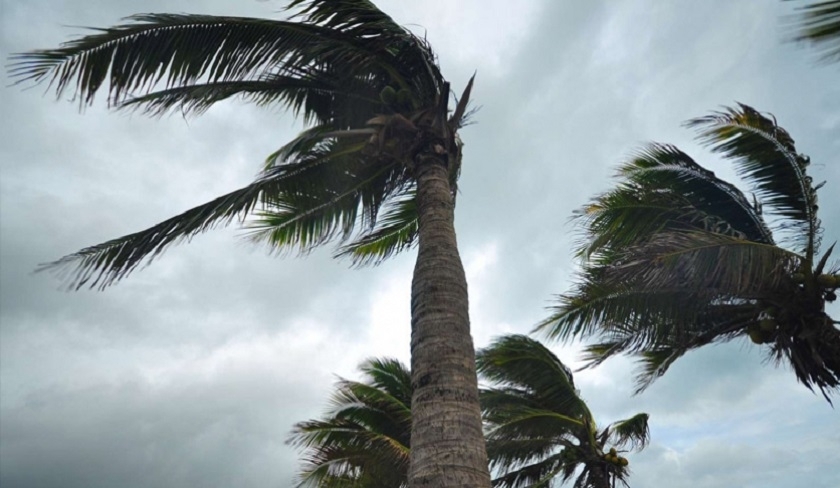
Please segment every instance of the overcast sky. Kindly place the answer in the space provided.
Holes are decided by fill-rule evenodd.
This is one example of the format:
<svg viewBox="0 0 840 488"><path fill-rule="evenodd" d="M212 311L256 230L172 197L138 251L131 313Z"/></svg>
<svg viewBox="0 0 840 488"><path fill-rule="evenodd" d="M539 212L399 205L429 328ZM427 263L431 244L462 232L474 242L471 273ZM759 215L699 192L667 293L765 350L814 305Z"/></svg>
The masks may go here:
<svg viewBox="0 0 840 488"><path fill-rule="evenodd" d="M213 231L167 252L150 266L104 292L65 293L53 276L31 273L35 266L86 246L138 230L250 182L264 159L302 127L280 110L257 109L235 101L215 107L202 117L152 119L107 111L100 102L85 111L38 88L22 90L3 79L0 139L0 484L3 488L206 487L280 488L292 485L297 453L283 443L293 423L317 416L324 408L336 375L356 378L355 366L369 356L395 356L408 361L410 283L413 251L373 269L356 270L331 258L329 248L303 259L276 257L246 242L237 228ZM676 144L721 176L733 177L732 169L695 143L681 122L738 101L774 114L812 161L814 181L829 180L820 195L825 247L840 238L840 82L840 64L820 65L811 50L783 42L791 3L772 0L611 0L607 1L381 0L376 4L434 44L445 76L460 90L477 69L473 98L482 109L462 135L466 148L455 224L469 282L473 333L479 348L503 332L528 332L545 314L553 294L567 290L576 264L571 255L575 233L567 218L593 195L608 188L614 167L647 140ZM654 440L644 453L630 456L633 488L840 487L840 415L821 398L795 382L792 371L765 363L762 350L745 340L687 355L645 393L633 398L631 362L621 358L576 376L576 383L598 419L604 423L648 411ZM281 18L282 1L232 0L85 0L1 0L0 54L52 47L84 31L71 26L108 26L135 12L177 12ZM576 365L578 346L552 346L568 364Z"/></svg>

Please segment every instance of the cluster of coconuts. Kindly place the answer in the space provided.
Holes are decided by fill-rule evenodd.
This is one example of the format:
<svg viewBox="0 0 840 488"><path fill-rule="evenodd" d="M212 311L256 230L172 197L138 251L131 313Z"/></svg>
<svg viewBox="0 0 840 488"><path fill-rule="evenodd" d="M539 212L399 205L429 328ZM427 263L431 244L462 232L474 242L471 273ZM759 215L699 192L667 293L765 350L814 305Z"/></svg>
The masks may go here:
<svg viewBox="0 0 840 488"><path fill-rule="evenodd" d="M410 91L406 88L402 88L398 90L391 86L385 86L380 93L380 99L383 104L389 108L397 112L401 112L413 109L413 98Z"/></svg>
<svg viewBox="0 0 840 488"><path fill-rule="evenodd" d="M840 274L820 274L815 277L816 284L824 290L824 300L831 302L835 301L837 297L835 290L840 288ZM791 277L795 284L803 284L806 278L804 273L794 273Z"/></svg>
<svg viewBox="0 0 840 488"><path fill-rule="evenodd" d="M840 275L834 274L821 274L816 277L816 282L820 287L829 289L834 288L840 288ZM805 282L805 273L794 273L791 277L794 282L800 284Z"/></svg>
<svg viewBox="0 0 840 488"><path fill-rule="evenodd" d="M627 458L618 455L615 448L611 448L609 452L604 455L604 459L609 462L618 466L624 467L628 466L629 462Z"/></svg>
<svg viewBox="0 0 840 488"><path fill-rule="evenodd" d="M777 331L778 323L772 314L773 310L769 310L762 313L758 321L750 324L747 328L748 335L753 343L758 344L764 344L772 342L775 340Z"/></svg>

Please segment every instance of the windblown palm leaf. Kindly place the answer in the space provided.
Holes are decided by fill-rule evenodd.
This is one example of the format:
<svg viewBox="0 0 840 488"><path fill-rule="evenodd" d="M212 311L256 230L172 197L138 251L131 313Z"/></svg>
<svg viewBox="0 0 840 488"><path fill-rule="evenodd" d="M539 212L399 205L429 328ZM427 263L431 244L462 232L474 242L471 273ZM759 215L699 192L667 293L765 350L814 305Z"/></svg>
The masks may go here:
<svg viewBox="0 0 840 488"><path fill-rule="evenodd" d="M439 134L458 155L454 134L465 122L470 85L449 119L445 114L450 92L429 45L400 26L368 1L296 0L289 7L298 9L297 16L285 21L183 14L143 14L127 18L128 22L64 44L61 48L14 55L11 74L21 82L49 82L59 96L70 91L82 104L92 103L97 92L107 89L108 105L160 115L177 109L186 114L201 114L215 103L236 96L260 105L282 104L314 125L267 159L266 167L252 184L194 208L146 230L83 249L57 261L43 265L42 269L64 268L72 286L107 287L171 245L216 226L254 216L252 238L268 242L277 249L304 252L334 240L342 244L337 254L350 256L359 264L374 263L415 243L417 214L413 207L414 183L411 165L420 132ZM382 99L385 88L402 92L401 101ZM460 157L450 160L454 195ZM378 220L381 208L386 208L384 221Z"/></svg>
<svg viewBox="0 0 840 488"><path fill-rule="evenodd" d="M574 479L575 487L610 488L616 480L625 484L629 472L626 459L618 455L618 449L642 449L649 440L648 415L642 413L599 430L589 409L575 388L571 371L550 351L537 341L521 335L504 336L477 354L478 373L493 386L482 390L482 408L486 424L489 457L492 469L500 474L494 479L494 486L506 488L553 486L556 480L566 482Z"/></svg>
<svg viewBox="0 0 840 488"><path fill-rule="evenodd" d="M794 40L808 42L815 45L820 51L821 59L830 62L840 61L840 0L825 0L807 4L798 8L800 14L796 24L799 31Z"/></svg>
<svg viewBox="0 0 840 488"><path fill-rule="evenodd" d="M836 269L827 266L830 249L817 261L821 232L817 202L817 186L807 174L808 157L797 153L792 137L772 119L743 104L687 123L699 131L700 139L732 162L753 191L752 201L731 184L721 180L673 146L653 144L619 168L617 188L598 196L578 215L585 234L578 253L584 261L575 289L560 297L553 314L537 328L560 340L595 338L597 342L587 347L585 357L591 367L616 354L629 353L639 357L638 392L664 373L675 360L691 349L744 336L767 346L770 358L790 362L799 381L811 388L818 387L826 397L840 385L840 332L825 311L825 302L836 299L835 291L840 285Z"/></svg>
<svg viewBox="0 0 840 488"><path fill-rule="evenodd" d="M366 377L362 382L343 380L339 381L329 409L322 419L302 422L295 425L288 443L304 449L303 466L299 475L298 486L307 486L328 488L348 486L359 488L397 488L407 486L411 423L411 382L409 370L398 361L390 359L369 359L359 367Z"/></svg>

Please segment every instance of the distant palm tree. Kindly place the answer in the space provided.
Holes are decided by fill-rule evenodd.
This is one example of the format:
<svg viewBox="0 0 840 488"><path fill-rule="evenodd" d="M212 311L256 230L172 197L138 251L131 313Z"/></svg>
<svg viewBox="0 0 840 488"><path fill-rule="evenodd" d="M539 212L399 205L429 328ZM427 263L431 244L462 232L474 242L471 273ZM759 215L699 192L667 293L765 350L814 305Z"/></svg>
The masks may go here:
<svg viewBox="0 0 840 488"><path fill-rule="evenodd" d="M482 400L491 470L498 473L493 482L495 487L514 488L555 486L556 479L566 482L573 479L575 488L610 488L618 481L625 485L629 474L628 459L618 454L626 449L642 449L649 440L648 415L642 413L599 429L590 410L575 388L571 371L550 351L537 341L520 334L501 338L476 354L480 376L493 386L482 390Z"/></svg>
<svg viewBox="0 0 840 488"><path fill-rule="evenodd" d="M773 119L744 104L687 122L714 151L731 160L754 194L751 199L671 145L652 144L619 168L617 187L596 197L579 215L585 235L578 252L584 263L575 288L561 297L552 315L537 327L551 337L566 340L595 337L598 342L585 349L591 367L616 354L629 353L640 356L639 392L664 373L672 363L690 349L747 336L766 350L777 361L787 360L799 381L811 389L818 387L826 398L840 385L840 331L825 310L825 303L835 300L840 280L836 268L826 264L834 245L818 258L822 230L818 216L817 191L824 183L814 184L807 172L809 157L798 153L791 136Z"/></svg>
<svg viewBox="0 0 840 488"><path fill-rule="evenodd" d="M801 14L796 22L798 31L794 40L808 42L816 46L821 52L821 59L830 62L840 62L840 0L826 0L807 4L797 9Z"/></svg>
<svg viewBox="0 0 840 488"><path fill-rule="evenodd" d="M348 487L365 488L400 488L408 486L409 455L411 424L411 379L409 370L399 361L392 359L368 359L360 367L366 378L361 382L339 380L328 411L320 420L312 420L296 424L288 442L304 449L304 465L300 474L298 486L308 486L324 488Z"/></svg>
<svg viewBox="0 0 840 488"><path fill-rule="evenodd" d="M209 229L251 216L252 237L283 250L306 252L332 241L341 244L337 254L350 256L357 264L374 263L418 244L418 255L412 286L412 369L415 385L411 486L489 486L469 323L466 281L456 242L453 213L462 156L458 131L466 122L472 79L450 112L450 85L442 76L429 43L401 27L367 0L293 0L289 6L299 12L289 21L179 14L146 14L130 17L128 22L64 44L60 48L15 55L11 73L21 81L49 82L59 95L71 90L80 103L91 103L96 93L106 89L109 105L119 108L138 108L154 116L176 110L197 115L220 101L236 96L259 105L281 105L302 116L310 127L269 157L255 182L164 221L148 229L80 250L44 267L68 270L71 285L103 288L119 280L170 246Z"/></svg>

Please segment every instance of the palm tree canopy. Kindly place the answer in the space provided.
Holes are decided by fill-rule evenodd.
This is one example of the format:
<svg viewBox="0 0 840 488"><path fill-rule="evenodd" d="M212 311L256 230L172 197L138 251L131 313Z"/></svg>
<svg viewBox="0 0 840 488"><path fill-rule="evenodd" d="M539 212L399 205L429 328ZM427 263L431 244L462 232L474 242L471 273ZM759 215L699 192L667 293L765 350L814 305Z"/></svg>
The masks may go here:
<svg viewBox="0 0 840 488"><path fill-rule="evenodd" d="M685 352L704 345L749 336L754 342L768 345L770 357L790 362L799 381L810 388L817 387L826 395L840 384L840 334L825 310L825 302L836 299L837 269L827 265L831 247L818 259L821 232L817 200L818 185L806 174L810 158L797 152L793 139L775 120L744 104L687 122L712 149L731 161L752 190L752 198L706 169L675 147L652 143L619 168L617 187L595 198L577 215L584 235L577 253L583 260L578 282L570 293L561 295L552 315L537 326L539 330L561 340L597 338L584 352L591 367L620 352L635 354L639 359L638 392L645 388Z"/></svg>
<svg viewBox="0 0 840 488"><path fill-rule="evenodd" d="M360 382L340 380L332 397L330 408L320 420L312 420L296 424L287 442L304 450L303 463L297 486L377 488L395 488L407 486L411 423L411 387L410 372L406 366L394 359L368 359L360 367L365 379Z"/></svg>
<svg viewBox="0 0 840 488"><path fill-rule="evenodd" d="M93 103L96 93L105 91L109 106L160 115L177 110L185 114L199 114L218 102L236 96L261 106L280 105L300 116L310 127L270 156L254 182L142 231L86 248L41 268L65 270L71 286L107 287L174 244L209 229L249 217L250 236L279 250L305 252L331 241L341 244L336 254L349 256L358 264L375 263L415 244L417 228L412 161L414 153L436 143L448 151L453 196L460 167L460 144L454 135L469 115L467 109L472 79L450 115L448 82L444 81L429 43L401 27L367 0L294 0L289 6L298 12L286 20L275 20L183 14L143 14L129 17L125 23L63 44L60 48L13 55L10 73L22 83L48 83L58 96L69 93L83 105Z"/></svg>
<svg viewBox="0 0 840 488"><path fill-rule="evenodd" d="M840 61L840 0L826 0L809 3L796 9L800 12L796 22L797 33L794 38L797 41L808 42L814 45L820 52L821 59L828 62L835 62Z"/></svg>
<svg viewBox="0 0 840 488"><path fill-rule="evenodd" d="M575 388L571 371L545 346L524 335L510 335L498 339L477 354L477 368L482 378L490 382L492 386L481 391L482 409L487 426L488 455L492 468L500 474L494 479L494 486L508 488L550 486L555 477L567 482L575 477L575 487L609 488L611 478L625 483L629 472L626 459L618 456L618 450L643 448L649 440L648 415L642 413L599 430L591 412Z"/></svg>

